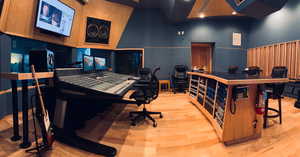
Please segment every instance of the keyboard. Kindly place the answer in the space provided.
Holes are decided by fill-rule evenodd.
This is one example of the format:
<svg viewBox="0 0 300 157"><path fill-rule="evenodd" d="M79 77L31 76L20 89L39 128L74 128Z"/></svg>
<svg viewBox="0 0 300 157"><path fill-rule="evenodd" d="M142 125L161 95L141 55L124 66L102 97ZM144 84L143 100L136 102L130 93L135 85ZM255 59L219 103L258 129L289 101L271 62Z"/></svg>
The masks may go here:
<svg viewBox="0 0 300 157"><path fill-rule="evenodd" d="M69 89L78 92L82 92L93 93L98 92L98 94L109 94L112 96L123 96L133 85L136 81L136 80L129 79L134 77L130 75L119 74L111 72L104 72L100 75L96 73L93 73L85 74L80 71L76 70L72 72L67 70L68 69L64 69L61 71L56 71L56 76L58 84L64 90Z"/></svg>

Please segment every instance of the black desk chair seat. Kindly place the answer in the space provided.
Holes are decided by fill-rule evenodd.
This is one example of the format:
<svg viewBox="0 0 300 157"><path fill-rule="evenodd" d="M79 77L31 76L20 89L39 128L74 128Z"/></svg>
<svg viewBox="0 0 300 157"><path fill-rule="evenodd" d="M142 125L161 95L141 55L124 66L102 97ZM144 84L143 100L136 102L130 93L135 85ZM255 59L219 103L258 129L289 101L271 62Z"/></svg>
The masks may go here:
<svg viewBox="0 0 300 157"><path fill-rule="evenodd" d="M164 117L163 116L161 112L151 112L147 110L145 104L149 104L158 97L159 91L159 81L155 75L158 70L160 70L160 68L156 68L152 74L151 75L151 79L149 80L142 80L137 84L135 86L137 90L130 96L131 99L135 99L136 101L135 103L139 106L143 105L143 110L141 111L130 112L128 116L133 117L133 115L137 115L132 119L132 121L131 125L135 126L140 120L144 120L147 118L151 120L153 124L153 128L154 127L158 126L155 120L151 115L160 115L160 118Z"/></svg>
<svg viewBox="0 0 300 157"><path fill-rule="evenodd" d="M265 100L265 108L264 121L264 125L263 123L264 128L267 128L267 122L269 118L275 118L279 117L279 121L281 125L282 123L282 106L281 99L283 98L282 95L284 90L285 84L279 83L275 84L266 84L266 89L265 91L267 95L267 97ZM286 67L281 67L274 67L271 74L272 78L283 78L287 77L287 71L288 71ZM277 99L278 101L278 109L273 108L269 107L269 101L270 97L272 99ZM276 113L275 114L269 115L269 110L270 110Z"/></svg>

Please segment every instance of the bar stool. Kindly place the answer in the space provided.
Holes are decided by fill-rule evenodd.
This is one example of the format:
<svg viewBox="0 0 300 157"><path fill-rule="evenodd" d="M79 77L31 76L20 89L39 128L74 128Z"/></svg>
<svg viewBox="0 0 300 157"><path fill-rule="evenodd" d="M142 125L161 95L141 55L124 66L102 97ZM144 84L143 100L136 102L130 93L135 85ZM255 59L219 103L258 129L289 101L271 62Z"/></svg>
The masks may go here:
<svg viewBox="0 0 300 157"><path fill-rule="evenodd" d="M283 93L285 84L280 83L278 84L268 84L267 83L265 92L266 92L265 106L264 121L263 127L266 128L267 128L267 122L268 118L275 118L279 117L279 121L281 125L282 123L282 104L281 106L282 93ZM287 77L287 68L285 67L274 67L271 74L272 78L283 78ZM278 109L276 109L269 107L269 100L270 98L279 100L278 101ZM269 115L268 113L269 109L277 114Z"/></svg>
<svg viewBox="0 0 300 157"><path fill-rule="evenodd" d="M159 80L159 92L163 91L162 90L162 86L166 86L166 91L170 91L170 80Z"/></svg>

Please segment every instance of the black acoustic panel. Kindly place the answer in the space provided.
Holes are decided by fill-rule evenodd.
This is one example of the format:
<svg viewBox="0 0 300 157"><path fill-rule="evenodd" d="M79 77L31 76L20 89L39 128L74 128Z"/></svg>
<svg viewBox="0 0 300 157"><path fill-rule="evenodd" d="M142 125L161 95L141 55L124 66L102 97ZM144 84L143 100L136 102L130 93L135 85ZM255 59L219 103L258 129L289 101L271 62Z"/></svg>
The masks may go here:
<svg viewBox="0 0 300 157"><path fill-rule="evenodd" d="M90 17L88 17L87 20L86 33L86 37L85 41L88 42L95 43L108 44L109 42L110 31L111 23L110 21L102 20L103 19L98 19Z"/></svg>
<svg viewBox="0 0 300 157"><path fill-rule="evenodd" d="M232 7L232 8L238 12L252 17L261 18L266 16L279 10L286 4L287 0L226 0Z"/></svg>

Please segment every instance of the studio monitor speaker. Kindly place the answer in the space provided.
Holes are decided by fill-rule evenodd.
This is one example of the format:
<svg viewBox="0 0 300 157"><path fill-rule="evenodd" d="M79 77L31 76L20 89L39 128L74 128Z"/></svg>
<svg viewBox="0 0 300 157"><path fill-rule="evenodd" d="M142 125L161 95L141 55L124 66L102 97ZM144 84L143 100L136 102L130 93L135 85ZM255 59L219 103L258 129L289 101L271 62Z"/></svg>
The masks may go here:
<svg viewBox="0 0 300 157"><path fill-rule="evenodd" d="M279 10L286 4L287 0L226 0L232 7L232 8L238 12L252 17L261 18L266 16L270 14Z"/></svg>
<svg viewBox="0 0 300 157"><path fill-rule="evenodd" d="M35 68L36 72L49 72L54 71L54 53L51 51L47 49L43 50L33 50L29 52L29 63L30 65L34 65L36 69Z"/></svg>

